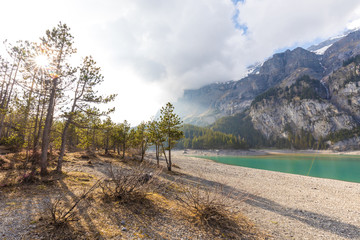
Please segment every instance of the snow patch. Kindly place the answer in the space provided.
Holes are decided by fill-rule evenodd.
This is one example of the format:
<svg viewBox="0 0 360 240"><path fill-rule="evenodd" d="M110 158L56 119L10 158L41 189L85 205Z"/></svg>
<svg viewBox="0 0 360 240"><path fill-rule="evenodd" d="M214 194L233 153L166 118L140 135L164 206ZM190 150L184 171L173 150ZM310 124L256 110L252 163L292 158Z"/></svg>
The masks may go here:
<svg viewBox="0 0 360 240"><path fill-rule="evenodd" d="M317 50L313 51L315 54L319 55L323 55L328 48L332 46L332 44L325 46Z"/></svg>
<svg viewBox="0 0 360 240"><path fill-rule="evenodd" d="M351 32L346 32L346 33L339 35L329 38L329 40L337 40L342 38L346 36L348 36L346 35L350 33Z"/></svg>
<svg viewBox="0 0 360 240"><path fill-rule="evenodd" d="M263 66L264 62L258 62L252 65L247 67L247 72L244 74L243 75L241 78L244 78L250 75L255 74L259 74L259 69Z"/></svg>
<svg viewBox="0 0 360 240"><path fill-rule="evenodd" d="M234 80L228 80L230 81L222 82L218 81L213 84L216 84L217 85L230 84L234 82Z"/></svg>

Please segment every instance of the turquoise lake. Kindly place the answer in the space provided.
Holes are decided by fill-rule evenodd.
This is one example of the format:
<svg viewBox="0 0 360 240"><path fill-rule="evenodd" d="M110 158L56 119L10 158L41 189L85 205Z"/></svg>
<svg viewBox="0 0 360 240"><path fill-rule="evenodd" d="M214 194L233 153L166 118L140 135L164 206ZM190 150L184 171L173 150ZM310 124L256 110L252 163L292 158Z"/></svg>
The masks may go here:
<svg viewBox="0 0 360 240"><path fill-rule="evenodd" d="M288 173L324 178L334 179L360 183L360 156L348 155L297 155L276 155L254 156L197 156L197 157L209 159L221 163L246 167Z"/></svg>

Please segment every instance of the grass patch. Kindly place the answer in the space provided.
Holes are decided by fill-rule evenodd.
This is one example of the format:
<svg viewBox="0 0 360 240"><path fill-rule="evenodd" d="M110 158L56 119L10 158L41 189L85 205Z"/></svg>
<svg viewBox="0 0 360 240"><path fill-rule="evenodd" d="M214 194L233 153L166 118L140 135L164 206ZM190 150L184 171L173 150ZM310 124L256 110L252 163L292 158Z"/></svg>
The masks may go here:
<svg viewBox="0 0 360 240"><path fill-rule="evenodd" d="M87 185L91 184L92 181L97 180L97 179L98 178L93 175L88 173L75 171L71 171L73 172L69 172L65 173L65 178L67 182L71 182L73 184Z"/></svg>

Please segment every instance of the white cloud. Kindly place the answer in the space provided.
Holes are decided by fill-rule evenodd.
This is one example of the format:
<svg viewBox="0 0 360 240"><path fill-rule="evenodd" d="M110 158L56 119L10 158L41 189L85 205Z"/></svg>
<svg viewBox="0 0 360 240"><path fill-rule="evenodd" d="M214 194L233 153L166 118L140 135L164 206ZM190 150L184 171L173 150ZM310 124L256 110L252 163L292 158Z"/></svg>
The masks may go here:
<svg viewBox="0 0 360 240"><path fill-rule="evenodd" d="M242 24L248 25L248 37L255 41L255 45L260 52L268 52L273 50L292 46L296 44L300 45L318 39L323 39L343 31L348 23L352 20L360 18L360 14L356 13L355 9L360 6L359 1L353 0L346 1L328 0L320 0L316 1L308 0L299 1L295 0L274 0L270 1L262 0L253 0L242 3L238 3L239 15L238 21Z"/></svg>
<svg viewBox="0 0 360 240"><path fill-rule="evenodd" d="M2 3L3 12L0 16L0 38L8 38L13 41L19 39L35 40L44 34L45 30L53 27L60 21L67 23L72 29L76 44L82 56L92 54L104 71L105 81L102 91L108 93L114 92L119 94L115 104L117 111L114 116L114 121L130 120L134 124L153 115L159 107L169 100L173 101L182 94L182 89L199 87L205 84L218 81L237 80L245 71L246 66L256 61L260 61L270 56L277 49L310 42L316 39L326 38L342 31L347 27L360 25L360 2L351 0L347 1L323 0L314 1L276 0L249 0L234 6L231 0L150 0L101 0L75 1L71 0L57 1L36 0L32 1L16 0ZM236 10L240 11L238 22L248 27L246 35L242 30L236 28L233 19Z"/></svg>

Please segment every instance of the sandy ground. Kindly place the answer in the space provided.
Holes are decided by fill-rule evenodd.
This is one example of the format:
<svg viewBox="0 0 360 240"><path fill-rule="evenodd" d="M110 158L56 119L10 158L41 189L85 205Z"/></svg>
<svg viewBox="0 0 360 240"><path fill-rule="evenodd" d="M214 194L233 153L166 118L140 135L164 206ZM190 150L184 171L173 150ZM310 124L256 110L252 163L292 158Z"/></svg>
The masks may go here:
<svg viewBox="0 0 360 240"><path fill-rule="evenodd" d="M251 151L186 151L175 151L173 161L181 169L175 169L186 175L189 180L206 184L211 186L219 182L224 184L224 188L233 193L235 205L264 231L268 232L275 239L360 239L360 184L354 183L289 174L222 164L209 160L192 157L189 155L257 155L287 153L295 153L292 151L255 150ZM345 154L328 151L300 151L300 153ZM346 152L353 155L359 152Z"/></svg>

